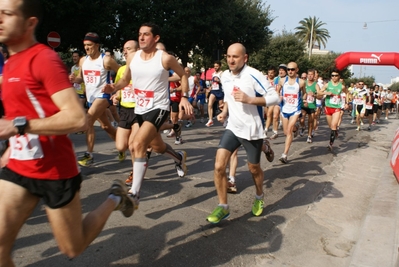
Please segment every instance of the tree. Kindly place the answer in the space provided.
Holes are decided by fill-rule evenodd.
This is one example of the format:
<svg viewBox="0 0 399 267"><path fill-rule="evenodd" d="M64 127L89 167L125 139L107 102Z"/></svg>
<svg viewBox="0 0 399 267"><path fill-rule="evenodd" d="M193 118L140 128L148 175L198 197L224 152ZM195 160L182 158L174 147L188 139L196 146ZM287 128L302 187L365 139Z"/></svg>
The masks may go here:
<svg viewBox="0 0 399 267"><path fill-rule="evenodd" d="M319 20L319 19L314 16L314 17L305 18L299 22L300 26L296 27L295 30L296 30L295 35L301 40L306 43L308 48L309 56L310 57L315 43L320 47L325 47L327 41L330 36L328 30L321 27L327 24Z"/></svg>

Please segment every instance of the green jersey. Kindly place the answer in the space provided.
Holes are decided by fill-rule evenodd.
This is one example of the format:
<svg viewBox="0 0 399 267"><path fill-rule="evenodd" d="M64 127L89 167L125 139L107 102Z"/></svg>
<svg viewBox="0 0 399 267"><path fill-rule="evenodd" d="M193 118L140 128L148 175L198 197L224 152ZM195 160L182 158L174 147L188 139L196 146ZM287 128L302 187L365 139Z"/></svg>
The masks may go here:
<svg viewBox="0 0 399 267"><path fill-rule="evenodd" d="M309 86L307 81L305 82L306 86L307 99L308 107L306 108L312 109L316 109L316 105L315 100L316 100L317 90L316 88L317 82L314 81L311 85L310 84ZM302 103L302 107L304 107L304 103ZM310 92L313 94L308 94Z"/></svg>
<svg viewBox="0 0 399 267"><path fill-rule="evenodd" d="M329 92L331 92L331 95L327 95L325 101L325 103L326 107L337 108L341 108L341 101L342 103L341 97L342 87L342 83L339 82L337 85L333 85L331 81L328 83L326 91Z"/></svg>

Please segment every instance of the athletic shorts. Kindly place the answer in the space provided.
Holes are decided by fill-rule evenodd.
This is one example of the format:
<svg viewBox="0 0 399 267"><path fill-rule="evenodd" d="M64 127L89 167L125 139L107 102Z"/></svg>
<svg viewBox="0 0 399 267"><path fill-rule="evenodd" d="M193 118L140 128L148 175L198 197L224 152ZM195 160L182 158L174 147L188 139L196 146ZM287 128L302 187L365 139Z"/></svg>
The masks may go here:
<svg viewBox="0 0 399 267"><path fill-rule="evenodd" d="M199 103L204 106L205 104L205 98L206 98L205 94L198 94L197 97L197 102L201 102Z"/></svg>
<svg viewBox="0 0 399 267"><path fill-rule="evenodd" d="M331 116L335 113L337 112L341 112L341 109L339 108L334 108L325 106L327 107L324 108L325 114L326 115Z"/></svg>
<svg viewBox="0 0 399 267"><path fill-rule="evenodd" d="M373 107L373 113L377 113L379 108L379 105L374 104Z"/></svg>
<svg viewBox="0 0 399 267"><path fill-rule="evenodd" d="M221 138L220 142L218 146L219 150L221 148L226 149L232 153L239 147L242 145L246 151L247 157L247 161L252 164L259 164L260 162L261 155L263 143L263 139L255 140L249 140L251 141L235 136L234 133L230 130L225 130Z"/></svg>
<svg viewBox="0 0 399 267"><path fill-rule="evenodd" d="M316 109L306 108L308 107L302 107L301 109L305 111L307 115L308 114L311 114L316 112Z"/></svg>
<svg viewBox="0 0 399 267"><path fill-rule="evenodd" d="M121 106L119 111L120 119L119 124L118 122L118 127L130 130L134 123L138 123L135 112L134 113L134 108L129 108L123 107Z"/></svg>
<svg viewBox="0 0 399 267"><path fill-rule="evenodd" d="M292 113L287 113L281 112L281 115L284 117L282 118L286 118L288 119L293 116L297 115L301 115L301 111L296 111Z"/></svg>
<svg viewBox="0 0 399 267"><path fill-rule="evenodd" d="M138 122L140 126L146 121L152 123L156 128L158 132L160 128L163 124L168 118L170 112L166 110L156 109L141 115L136 114L136 117Z"/></svg>
<svg viewBox="0 0 399 267"><path fill-rule="evenodd" d="M363 112L361 111L365 112L363 111L364 105L356 105L356 109L359 114L360 114Z"/></svg>
<svg viewBox="0 0 399 267"><path fill-rule="evenodd" d="M111 94L104 94L100 97L95 98L98 99L104 99L108 100L109 105L113 105L111 98L110 100ZM90 108L95 100L92 102L87 102L87 107Z"/></svg>
<svg viewBox="0 0 399 267"><path fill-rule="evenodd" d="M383 110L390 109L390 107L391 103L383 103L383 107L382 108Z"/></svg>
<svg viewBox="0 0 399 267"><path fill-rule="evenodd" d="M211 94L215 95L217 101L225 99L224 98L224 92L219 90L211 90L210 93Z"/></svg>
<svg viewBox="0 0 399 267"><path fill-rule="evenodd" d="M170 104L172 112L177 113L179 112L179 104L180 104L179 102L171 101Z"/></svg>
<svg viewBox="0 0 399 267"><path fill-rule="evenodd" d="M11 182L24 188L30 193L38 197L43 199L44 203L50 208L55 209L65 206L70 203L80 189L80 186L82 181L82 177L80 173L76 176L71 178L59 180L49 180L35 179L22 176L5 167L0 174L0 179Z"/></svg>
<svg viewBox="0 0 399 267"><path fill-rule="evenodd" d="M366 117L373 114L373 109L365 109L365 115Z"/></svg>

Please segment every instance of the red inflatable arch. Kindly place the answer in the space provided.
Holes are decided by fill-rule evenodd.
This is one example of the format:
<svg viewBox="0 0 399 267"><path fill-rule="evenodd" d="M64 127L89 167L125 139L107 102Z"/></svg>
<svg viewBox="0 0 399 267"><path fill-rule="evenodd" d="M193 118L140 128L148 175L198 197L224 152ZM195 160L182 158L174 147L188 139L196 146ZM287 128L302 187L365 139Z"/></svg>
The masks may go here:
<svg viewBox="0 0 399 267"><path fill-rule="evenodd" d="M349 65L364 65L385 66L387 65L394 66L399 69L399 53L389 52L346 52L335 59L336 66L339 70L343 70L345 68Z"/></svg>

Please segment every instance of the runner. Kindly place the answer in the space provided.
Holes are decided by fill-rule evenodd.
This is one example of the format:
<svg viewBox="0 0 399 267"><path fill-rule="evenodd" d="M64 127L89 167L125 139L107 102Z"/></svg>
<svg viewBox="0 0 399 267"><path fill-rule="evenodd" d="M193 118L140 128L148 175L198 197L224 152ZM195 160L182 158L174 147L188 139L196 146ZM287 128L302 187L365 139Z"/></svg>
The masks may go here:
<svg viewBox="0 0 399 267"><path fill-rule="evenodd" d="M325 101L325 112L328 124L331 131L330 136L330 140L328 148L331 152L333 149L333 144L335 139L338 135L337 127L340 116L341 106L342 101L341 96L341 91L345 90L345 86L339 81L340 75L338 69L333 69L331 75L331 81L324 85L321 91L321 94L326 96Z"/></svg>
<svg viewBox="0 0 399 267"><path fill-rule="evenodd" d="M223 122L228 116L229 120L225 131L220 141L216 156L214 176L214 180L219 200L219 204L207 218L208 222L216 224L230 215L229 207L227 203L227 194L228 182L226 172L227 165L231 155L241 144L247 152L248 166L255 184L255 199L252 206L252 211L253 215L258 216L262 215L264 205L263 182L263 171L260 165L260 159L264 135L263 130L263 119L261 106L272 105L278 104L279 98L275 90L267 91L267 82L264 75L260 72L246 65L248 56L243 45L238 42L229 46L227 53L227 62L230 69L225 71L222 76L222 82L225 92L224 105L223 110L217 117L219 121Z"/></svg>
<svg viewBox="0 0 399 267"><path fill-rule="evenodd" d="M281 114L281 109L280 105L275 105L274 107L270 107L268 108L273 110L273 121L272 125L273 129L273 133L270 138L271 139L276 139L278 136L278 129L281 128L282 123ZM275 82L274 83L276 87L277 93L280 94L281 87L277 86L281 80L286 78L287 76L287 66L284 64L280 64L278 69L279 75L279 76L275 78Z"/></svg>
<svg viewBox="0 0 399 267"><path fill-rule="evenodd" d="M0 266L14 266L11 255L13 246L20 229L42 199L51 228L61 252L72 258L78 256L99 234L113 210L120 210L126 218L133 214L133 205L122 182L117 180L113 182L108 198L95 210L87 214L82 222L82 208L80 200L80 190L82 178L77 165L72 143L66 134L86 129L87 125L86 115L70 82L65 66L56 53L47 46L37 43L34 33L41 17L40 0L21 0L17 1L5 0L0 3L2 11L7 10L8 15L2 14L0 41L8 46L11 55L4 71L3 96L7 117L0 120L0 138L10 138L10 147L1 160L1 166L5 166L0 173Z"/></svg>
<svg viewBox="0 0 399 267"><path fill-rule="evenodd" d="M79 62L82 56L80 52L80 51L75 50L72 54L72 60L74 64L71 68L71 74L74 74L76 77L80 73ZM80 84L76 83L73 83L73 87L74 87L78 96L83 107L86 107L86 102L85 87L84 83Z"/></svg>
<svg viewBox="0 0 399 267"><path fill-rule="evenodd" d="M312 135L314 127L314 122L316 110L316 101L315 101L318 97L320 90L319 86L316 80L314 79L315 75L315 69L309 69L306 76L307 80L305 79L307 98L307 106L305 106L303 102L301 108L302 116L300 119L301 128L299 133L301 137L304 135L305 127L305 118L308 114L308 132L307 143L312 143ZM302 73L303 77L306 77L303 75Z"/></svg>
<svg viewBox="0 0 399 267"><path fill-rule="evenodd" d="M183 151L177 152L168 144L164 143L160 134L159 129L167 118L169 114L170 103L168 86L169 70L171 69L181 78L182 96L180 105L188 114L192 114L192 107L188 100L188 82L187 75L174 57L163 51L156 48L157 43L160 38L160 30L157 25L150 23L144 23L139 30L139 42L140 50L128 56L125 73L121 79L115 84L107 84L103 89L107 94L123 88L132 80L134 88L136 105L135 111L140 127L132 142L132 146L134 151L133 180L132 187L129 191L134 199L136 209L138 209L140 188L143 180L148 163L146 155L147 149L150 145L156 153L164 154L174 160L177 172L179 177L184 177L186 173L186 152Z"/></svg>
<svg viewBox="0 0 399 267"><path fill-rule="evenodd" d="M81 70L77 76L73 74L70 75L70 82L80 84L84 82L86 89L86 96L88 103L88 110L87 115L89 127L86 132L86 138L87 150L83 156L77 162L82 166L89 166L94 163L93 150L94 150L95 136L94 124L97 119L100 122L101 126L107 133L111 139L115 141L116 135L116 130L107 117L106 110L111 104L112 106L111 95L102 93L101 91L105 84L110 83L110 70L118 71L119 67L117 63L112 57L106 56L100 52L100 37L95 33L90 32L85 35L83 43L87 56L80 59L79 66L80 70ZM121 162L126 157L124 152L120 151L118 157Z"/></svg>
<svg viewBox="0 0 399 267"><path fill-rule="evenodd" d="M286 137L285 142L285 146L284 151L279 159L284 164L288 163L288 159L287 157L291 144L299 129L296 125L298 119L301 112L301 106L304 101L304 107L307 107L307 98L305 85L305 81L297 77L298 68L296 62L290 62L287 67L288 75L285 79L281 79L279 83L280 90L280 94L283 100L281 103L281 112L283 119L283 125L284 133Z"/></svg>

